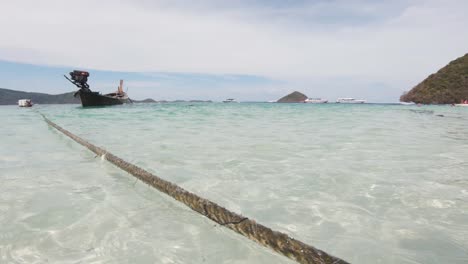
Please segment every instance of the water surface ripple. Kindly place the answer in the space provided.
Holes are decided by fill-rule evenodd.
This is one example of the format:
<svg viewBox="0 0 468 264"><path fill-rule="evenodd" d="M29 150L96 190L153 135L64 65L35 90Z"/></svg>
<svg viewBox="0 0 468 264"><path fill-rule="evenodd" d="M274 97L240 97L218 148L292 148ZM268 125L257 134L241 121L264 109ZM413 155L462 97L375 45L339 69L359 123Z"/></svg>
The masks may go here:
<svg viewBox="0 0 468 264"><path fill-rule="evenodd" d="M223 104L219 103L140 104L103 108L84 109L75 105L35 106L59 125L97 145L103 147L125 159L210 200L353 263L468 263L468 109L442 106L268 104L261 103ZM33 109L0 106L0 137L0 262L35 263L52 262L193 263L289 263L289 260L212 223L131 177L47 126Z"/></svg>

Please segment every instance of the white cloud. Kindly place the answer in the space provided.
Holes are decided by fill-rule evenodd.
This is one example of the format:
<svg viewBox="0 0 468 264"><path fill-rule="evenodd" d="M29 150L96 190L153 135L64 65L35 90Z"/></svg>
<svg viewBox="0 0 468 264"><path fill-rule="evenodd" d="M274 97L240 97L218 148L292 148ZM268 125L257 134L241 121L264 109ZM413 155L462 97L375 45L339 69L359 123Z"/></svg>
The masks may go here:
<svg viewBox="0 0 468 264"><path fill-rule="evenodd" d="M246 1L235 5L221 4L217 1L205 1L198 5L180 1L113 1L109 0L93 1L18 0L0 2L0 59L40 64L69 65L106 70L251 74L302 82L310 80L341 77L379 81L392 86L399 84L412 85L451 60L467 52L468 34L468 18L464 13L468 8L468 1L445 1L427 0L372 3L368 1L330 1L314 3L307 2L279 8L257 2L249 6Z"/></svg>

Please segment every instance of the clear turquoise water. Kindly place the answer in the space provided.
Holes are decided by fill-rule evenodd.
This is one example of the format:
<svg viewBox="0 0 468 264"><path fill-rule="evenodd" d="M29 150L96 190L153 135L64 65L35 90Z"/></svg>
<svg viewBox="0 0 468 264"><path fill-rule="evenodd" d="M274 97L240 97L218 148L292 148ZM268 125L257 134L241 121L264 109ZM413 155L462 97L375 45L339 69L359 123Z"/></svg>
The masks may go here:
<svg viewBox="0 0 468 264"><path fill-rule="evenodd" d="M140 104L103 108L84 109L75 105L52 105L23 109L13 106L0 107L0 262L39 263L291 263L287 259L209 221L116 168L46 125L36 111L40 111L61 126L97 145L170 181L219 204L353 263L468 263L468 108L442 106L269 104L261 103L223 104L179 103L175 104Z"/></svg>

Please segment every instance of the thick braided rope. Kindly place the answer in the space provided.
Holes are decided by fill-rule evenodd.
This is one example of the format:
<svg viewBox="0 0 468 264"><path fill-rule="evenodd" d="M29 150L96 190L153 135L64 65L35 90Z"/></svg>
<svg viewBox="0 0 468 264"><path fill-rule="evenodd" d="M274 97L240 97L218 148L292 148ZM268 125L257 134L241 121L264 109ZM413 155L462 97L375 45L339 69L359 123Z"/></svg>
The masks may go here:
<svg viewBox="0 0 468 264"><path fill-rule="evenodd" d="M165 193L189 207L193 210L207 217L213 221L234 231L256 242L300 263L329 264L343 264L348 262L330 255L325 252L294 239L283 233L275 231L248 218L230 211L213 202L198 196L172 183L162 179L153 174L118 157L109 152L90 143L57 125L41 114L48 124L72 139L113 164L160 191Z"/></svg>

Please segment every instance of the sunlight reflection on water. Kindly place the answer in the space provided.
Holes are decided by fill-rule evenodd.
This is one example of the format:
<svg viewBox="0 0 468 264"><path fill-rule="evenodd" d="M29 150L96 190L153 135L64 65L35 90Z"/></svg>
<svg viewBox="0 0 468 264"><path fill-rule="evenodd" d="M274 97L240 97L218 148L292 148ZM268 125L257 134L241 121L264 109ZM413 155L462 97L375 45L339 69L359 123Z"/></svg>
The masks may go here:
<svg viewBox="0 0 468 264"><path fill-rule="evenodd" d="M72 105L40 106L36 107L59 125L133 163L206 198L353 263L466 263L468 259L468 162L468 110L439 106L344 105L269 104L253 103L230 104L140 104L103 108L85 109ZM28 262L40 262L46 259L53 262L116 262L151 263L158 259L160 263L204 262L209 263L276 263L290 261L219 227L134 179L106 162L94 158L93 154L48 127L33 110L1 106L0 113L3 125L0 129L1 142L0 151L0 176L2 181L0 199L0 259Z"/></svg>

